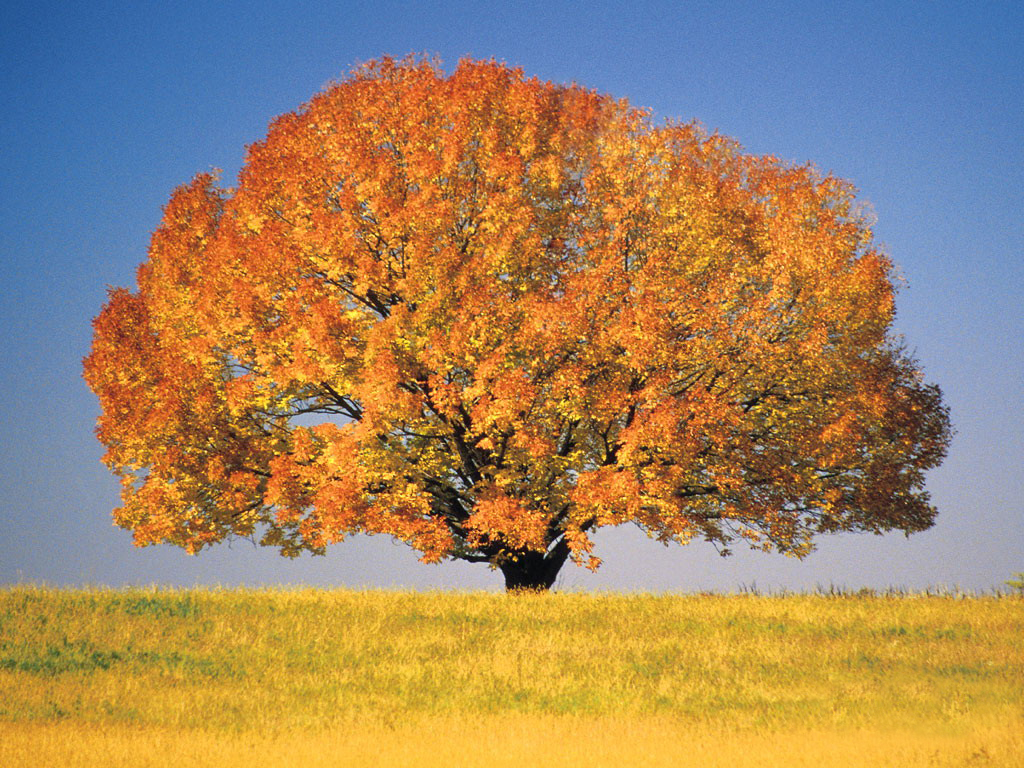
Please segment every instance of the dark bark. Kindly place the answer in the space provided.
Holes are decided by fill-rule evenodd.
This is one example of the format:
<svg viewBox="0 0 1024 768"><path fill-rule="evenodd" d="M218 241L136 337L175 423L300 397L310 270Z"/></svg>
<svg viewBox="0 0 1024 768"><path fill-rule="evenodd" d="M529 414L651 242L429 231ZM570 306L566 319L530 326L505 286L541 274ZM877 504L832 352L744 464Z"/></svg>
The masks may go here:
<svg viewBox="0 0 1024 768"><path fill-rule="evenodd" d="M537 592L550 590L554 583L561 568L569 556L569 547L560 539L554 546L545 553L530 551L522 551L516 554L515 560L509 559L500 564L499 567L505 578L505 585L508 592L532 591Z"/></svg>

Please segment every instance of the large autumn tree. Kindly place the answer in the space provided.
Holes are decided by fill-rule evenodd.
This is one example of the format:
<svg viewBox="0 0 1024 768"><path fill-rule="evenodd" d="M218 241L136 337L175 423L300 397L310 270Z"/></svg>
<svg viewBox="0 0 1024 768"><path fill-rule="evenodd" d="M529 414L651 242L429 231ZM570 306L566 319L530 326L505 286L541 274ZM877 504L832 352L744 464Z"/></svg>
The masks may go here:
<svg viewBox="0 0 1024 768"><path fill-rule="evenodd" d="M433 61L384 59L364 66L272 124L266 139L250 147L235 189L224 189L207 173L174 192L137 277L138 290L115 289L98 318L84 376L102 402L98 433L124 489L116 523L133 531L137 545L169 541L193 552L232 535L254 537L287 553L315 552L358 531L407 541L428 563L453 557L501 569L508 588L549 588L567 558L593 568L591 532L602 526L634 523L662 542L707 539L725 552L735 540L801 557L817 532L925 530L937 514L923 488L925 472L943 458L951 432L938 387L923 383L918 366L893 336L893 267L878 247L847 183L812 169L743 153L735 142L691 124L653 124L647 112L580 87L546 84L495 62L463 61L449 77Z"/></svg>

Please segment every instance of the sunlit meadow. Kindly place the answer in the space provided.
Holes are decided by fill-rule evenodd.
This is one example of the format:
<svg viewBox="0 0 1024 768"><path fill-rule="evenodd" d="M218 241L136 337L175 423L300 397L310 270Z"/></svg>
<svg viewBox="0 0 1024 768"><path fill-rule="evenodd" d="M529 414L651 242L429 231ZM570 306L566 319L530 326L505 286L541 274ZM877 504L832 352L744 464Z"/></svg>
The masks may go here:
<svg viewBox="0 0 1024 768"><path fill-rule="evenodd" d="M772 765L1024 765L1024 598L1017 596L830 594L808 595L636 595L431 593L295 590L58 590L17 586L0 591L0 766L388 765L433 766Z"/></svg>

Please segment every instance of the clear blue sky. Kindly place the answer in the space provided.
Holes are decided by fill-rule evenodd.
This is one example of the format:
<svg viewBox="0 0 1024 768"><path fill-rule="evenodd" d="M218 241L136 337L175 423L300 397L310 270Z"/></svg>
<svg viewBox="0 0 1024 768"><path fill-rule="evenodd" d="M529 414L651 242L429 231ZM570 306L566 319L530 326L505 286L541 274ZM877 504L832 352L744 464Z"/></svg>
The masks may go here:
<svg viewBox="0 0 1024 768"><path fill-rule="evenodd" d="M595 575L567 566L560 585L571 589L731 590L743 585L811 590L816 585L992 588L1024 566L1024 4L1017 2L478 2L64 2L8 1L0 13L0 252L4 269L0 306L0 582L41 581L58 584L271 584L499 588L500 576L479 565L420 566L411 551L382 538L352 540L321 557L288 561L244 542L220 546L193 559L168 547L135 550L127 533L110 525L118 490L92 433L98 405L81 378L81 365L107 285L130 285L171 189L212 166L236 173L246 144L262 138L271 117L294 108L357 63L383 54L436 53L450 66L464 55L502 59L546 80L580 83L654 109L657 117L694 118L739 140L751 151L814 164L853 181L877 212L877 234L905 275L897 324L932 380L942 386L958 432L946 463L927 481L941 515L934 529L907 539L900 535L831 537L804 562L750 552L723 561L706 545L663 548L633 530L607 530L596 538L605 566Z"/></svg>

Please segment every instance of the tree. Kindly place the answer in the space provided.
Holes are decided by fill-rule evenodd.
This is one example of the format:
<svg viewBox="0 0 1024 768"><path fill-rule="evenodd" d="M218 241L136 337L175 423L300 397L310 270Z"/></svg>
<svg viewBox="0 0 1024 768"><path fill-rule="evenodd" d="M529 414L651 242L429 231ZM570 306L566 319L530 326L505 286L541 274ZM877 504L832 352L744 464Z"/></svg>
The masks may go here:
<svg viewBox="0 0 1024 768"><path fill-rule="evenodd" d="M745 154L735 142L691 124L653 124L647 112L580 87L545 84L495 62L462 61L449 77L433 61L383 59L366 65L272 124L266 139L250 147L235 189L221 189L212 174L202 174L172 195L132 290L114 289L98 318L84 375L103 406L97 431L124 492L115 520L141 545L169 541L193 552L231 535L255 537L289 555L323 549L354 532L390 535L413 546L428 563L450 558L487 563L503 572L507 588L549 588L567 558L596 569L590 534L601 526L634 523L662 542L707 539L726 553L734 541L802 557L818 532L925 530L937 514L923 488L925 471L941 462L951 435L939 388L923 383L916 363L892 336L894 268L878 247L848 183L810 168Z"/></svg>

